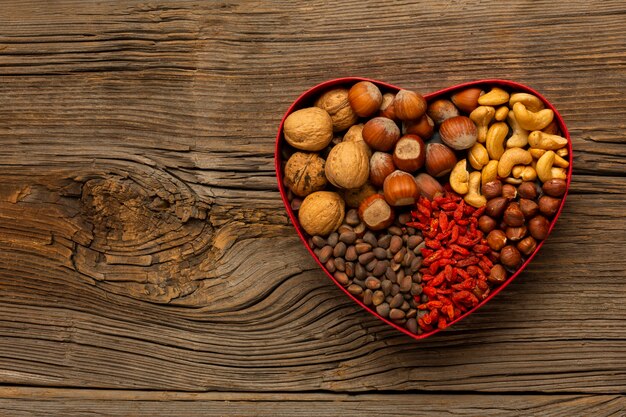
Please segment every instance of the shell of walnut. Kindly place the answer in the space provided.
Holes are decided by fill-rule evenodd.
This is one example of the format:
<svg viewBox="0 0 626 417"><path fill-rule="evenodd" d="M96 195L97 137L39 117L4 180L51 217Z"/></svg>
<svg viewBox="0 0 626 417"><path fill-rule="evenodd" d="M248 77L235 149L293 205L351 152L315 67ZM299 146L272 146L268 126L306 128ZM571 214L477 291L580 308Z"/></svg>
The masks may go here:
<svg viewBox="0 0 626 417"><path fill-rule="evenodd" d="M307 196L302 203L298 212L298 216L300 224L309 235L316 235L325 236L333 232L342 224L345 213L345 204L340 195L335 192L325 191L318 191Z"/></svg>
<svg viewBox="0 0 626 417"><path fill-rule="evenodd" d="M295 152L289 159L285 167L285 183L291 190L295 194L302 197L306 196L314 192L323 190L327 183L324 171L325 163L324 159L314 153Z"/></svg>
<svg viewBox="0 0 626 417"><path fill-rule="evenodd" d="M315 101L314 105L328 112L331 117L333 124L333 132L339 132L344 131L357 122L358 117L349 104L348 95L349 90L346 88L335 88L324 93Z"/></svg>
<svg viewBox="0 0 626 417"><path fill-rule="evenodd" d="M298 149L308 151L319 151L323 149L330 143L333 138L333 122L331 116L323 109L316 107L310 107L295 111L286 118L284 123L283 130L285 140L292 146Z"/></svg>
<svg viewBox="0 0 626 417"><path fill-rule="evenodd" d="M365 184L369 176L369 159L366 152L360 144L356 142L345 142L345 141L333 147L328 156L325 167L325 173L328 180L337 187L345 189L351 189L358 188Z"/></svg>

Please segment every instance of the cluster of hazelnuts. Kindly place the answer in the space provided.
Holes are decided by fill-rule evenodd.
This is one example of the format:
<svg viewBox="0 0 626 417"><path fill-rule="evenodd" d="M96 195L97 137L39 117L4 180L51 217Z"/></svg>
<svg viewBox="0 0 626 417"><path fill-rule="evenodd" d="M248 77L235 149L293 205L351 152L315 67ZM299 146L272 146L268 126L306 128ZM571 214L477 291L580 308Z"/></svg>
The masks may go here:
<svg viewBox="0 0 626 417"><path fill-rule="evenodd" d="M492 268L489 279L493 284L499 284L505 281L507 277L506 268L514 272L520 267L524 259L534 252L539 242L547 237L550 225L550 221L556 214L561 204L561 200L566 191L567 185L564 179L551 179L544 183L540 189L535 182L524 181L517 187L511 184L503 184L498 180L483 185L482 192L487 200L484 213L478 220L478 227L485 233L487 242L490 247L498 257L499 263Z"/></svg>

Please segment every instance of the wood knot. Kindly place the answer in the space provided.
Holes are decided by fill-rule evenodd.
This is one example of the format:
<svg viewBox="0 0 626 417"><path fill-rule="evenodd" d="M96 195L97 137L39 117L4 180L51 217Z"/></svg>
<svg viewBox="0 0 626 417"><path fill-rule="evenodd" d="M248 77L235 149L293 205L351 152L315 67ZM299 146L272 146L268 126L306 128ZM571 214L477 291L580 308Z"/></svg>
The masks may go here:
<svg viewBox="0 0 626 417"><path fill-rule="evenodd" d="M77 270L93 280L96 285L105 285L108 290L155 302L169 302L173 299L188 295L197 289L196 281L203 268L194 268L201 260L207 262L204 255L211 248L213 229L207 217L211 205L202 201L183 183L161 171L155 170L148 174L144 172L139 175L124 176L111 174L85 180L80 198L82 220L91 227L92 241L87 245L77 245L73 260Z"/></svg>

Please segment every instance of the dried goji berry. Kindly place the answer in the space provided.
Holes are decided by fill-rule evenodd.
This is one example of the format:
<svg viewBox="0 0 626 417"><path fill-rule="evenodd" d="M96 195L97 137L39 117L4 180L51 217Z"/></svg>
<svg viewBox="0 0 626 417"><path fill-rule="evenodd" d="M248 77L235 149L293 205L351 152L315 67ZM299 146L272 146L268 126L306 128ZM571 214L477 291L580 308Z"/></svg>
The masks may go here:
<svg viewBox="0 0 626 417"><path fill-rule="evenodd" d="M439 240L427 239L425 243L426 247L433 249L441 249L442 246L440 241Z"/></svg>
<svg viewBox="0 0 626 417"><path fill-rule="evenodd" d="M440 212L439 215L439 225L440 229L442 232L446 232L448 229L448 219L445 213L444 212Z"/></svg>
<svg viewBox="0 0 626 417"><path fill-rule="evenodd" d="M453 250L453 251L462 255L466 256L470 254L470 251L467 249L460 246L456 244L452 244L448 246Z"/></svg>
<svg viewBox="0 0 626 417"><path fill-rule="evenodd" d="M477 256L472 256L461 260L457 262L456 266L460 268L462 268L466 267L470 265L478 264L479 260Z"/></svg>

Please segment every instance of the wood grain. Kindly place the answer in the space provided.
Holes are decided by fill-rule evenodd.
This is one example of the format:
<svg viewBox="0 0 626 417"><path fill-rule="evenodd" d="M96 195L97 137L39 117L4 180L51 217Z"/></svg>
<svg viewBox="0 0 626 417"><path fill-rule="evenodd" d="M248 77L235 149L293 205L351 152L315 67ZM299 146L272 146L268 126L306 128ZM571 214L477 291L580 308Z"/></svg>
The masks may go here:
<svg viewBox="0 0 626 417"><path fill-rule="evenodd" d="M288 413L289 406L305 415L312 400L322 415L332 415L336 394L363 393L355 398L341 396L340 409L351 412L356 404L381 410L374 390L404 405L437 414L449 403L452 415L472 415L487 396L491 398L478 414L489 415L527 403L529 415L614 415L626 389L626 300L624 247L626 243L626 152L624 136L626 108L626 6L620 1L570 2L388 2L384 8L369 2L286 1L198 2L86 2L62 0L42 6L40 2L3 0L0 21L0 384L48 388L56 400L13 399L1 405L26 416L31 406L49 414L79 415L89 408L104 414L107 406L122 415L131 391L231 392L242 415L251 415L261 392L277 396L260 401L266 412ZM302 91L323 80L347 75L366 76L426 92L473 79L496 77L512 79L535 87L556 105L568 124L575 150L572 191L557 229L534 262L514 283L478 313L438 336L418 344L388 328L347 300L306 255L284 214L273 169L274 134L284 111ZM133 402L137 415L186 406L189 413L209 405L225 415L229 406L218 396L164 406L150 397ZM94 389L65 408L55 387ZM301 399L299 392L323 391L328 397ZM95 393L111 388L109 402L99 402ZM432 411L425 406L433 397L439 401Z"/></svg>
<svg viewBox="0 0 626 417"><path fill-rule="evenodd" d="M21 417L60 415L69 417L89 415L94 416L129 416L148 415L171 416L202 416L211 415L222 416L235 414L239 416L309 416L314 409L315 415L326 416L368 414L372 413L383 416L413 415L418 411L420 416L504 416L539 415L547 417L581 415L619 415L626 406L625 397L614 395L465 395L425 394L408 395L388 394L369 394L361 395L325 394L189 393L153 392L83 391L85 390L12 388L0 390L0 411L10 412L12 416Z"/></svg>

